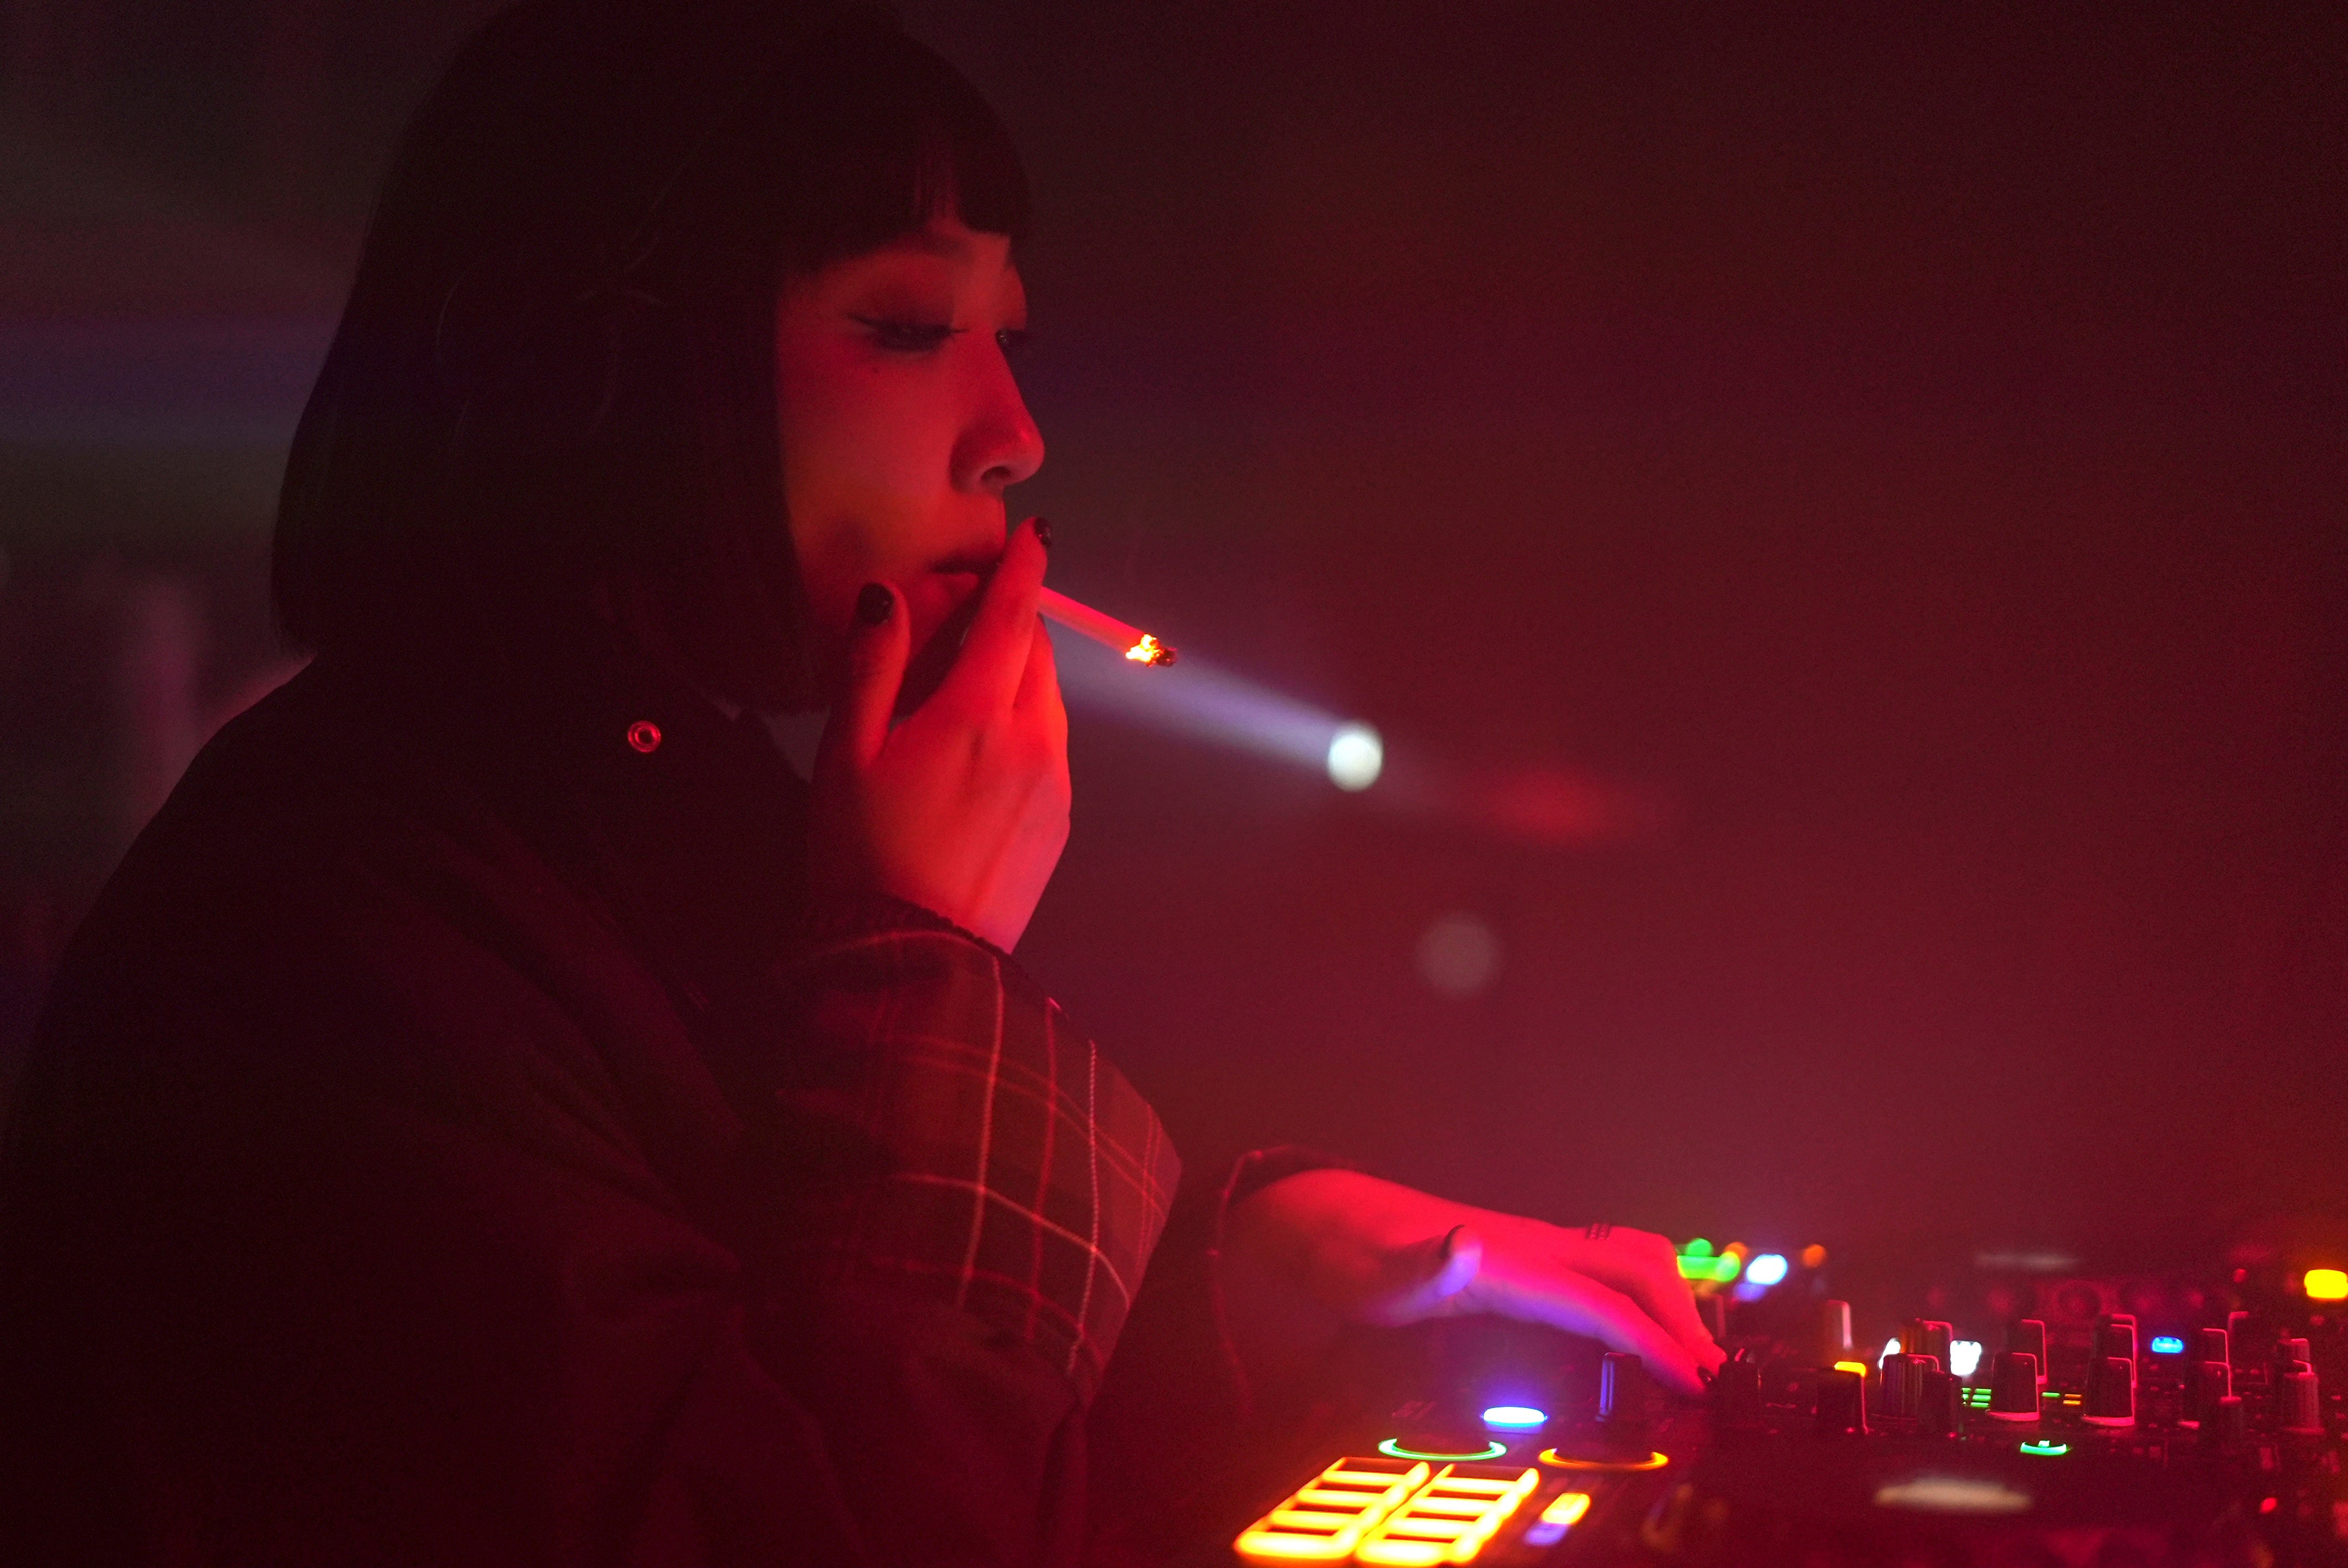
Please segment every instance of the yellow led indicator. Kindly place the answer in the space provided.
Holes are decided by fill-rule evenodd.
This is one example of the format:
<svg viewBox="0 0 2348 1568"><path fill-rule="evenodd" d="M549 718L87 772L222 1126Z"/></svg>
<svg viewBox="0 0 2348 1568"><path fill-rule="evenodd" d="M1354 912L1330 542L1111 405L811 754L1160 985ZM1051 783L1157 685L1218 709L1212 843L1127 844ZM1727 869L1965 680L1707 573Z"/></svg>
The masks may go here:
<svg viewBox="0 0 2348 1568"><path fill-rule="evenodd" d="M1588 1513L1592 1499L1589 1493L1568 1491L1560 1493L1551 1499L1522 1537L1522 1543L1528 1547L1545 1548L1555 1544Z"/></svg>
<svg viewBox="0 0 2348 1568"><path fill-rule="evenodd" d="M2303 1278L2303 1289L2309 1299L2323 1301L2348 1301L2348 1271L2331 1267L2308 1270Z"/></svg>
<svg viewBox="0 0 2348 1568"><path fill-rule="evenodd" d="M1354 1553L1357 1563L1413 1568L1471 1563L1540 1482L1537 1470L1468 1464L1445 1465L1426 1486L1369 1532Z"/></svg>
<svg viewBox="0 0 2348 1568"><path fill-rule="evenodd" d="M1429 1464L1369 1457L1347 1457L1337 1460L1246 1530L1234 1541L1234 1552L1246 1562L1265 1563L1307 1561L1339 1562L1351 1558L1366 1535L1422 1487L1432 1472Z"/></svg>
<svg viewBox="0 0 2348 1568"><path fill-rule="evenodd" d="M1562 1454L1555 1447L1542 1450L1539 1457L1542 1463L1567 1470L1618 1471L1643 1471L1664 1468L1670 1462L1667 1456L1659 1451L1652 1451L1643 1459L1626 1459L1621 1460L1570 1457Z"/></svg>
<svg viewBox="0 0 2348 1568"><path fill-rule="evenodd" d="M1848 1360L1839 1360L1834 1363L1834 1370L1855 1373L1864 1377L1869 1369L1864 1362Z"/></svg>

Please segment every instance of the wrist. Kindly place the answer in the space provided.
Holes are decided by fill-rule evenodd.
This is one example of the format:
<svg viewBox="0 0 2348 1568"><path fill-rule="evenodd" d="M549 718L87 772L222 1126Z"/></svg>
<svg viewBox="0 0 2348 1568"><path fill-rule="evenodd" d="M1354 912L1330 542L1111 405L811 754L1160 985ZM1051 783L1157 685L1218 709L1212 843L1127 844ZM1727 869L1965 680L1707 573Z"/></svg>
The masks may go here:
<svg viewBox="0 0 2348 1568"><path fill-rule="evenodd" d="M1422 1282L1422 1276L1443 1266L1445 1238L1482 1212L1356 1171L1323 1168L1298 1173L1273 1182L1234 1207L1228 1226L1229 1247L1234 1258L1348 1317L1382 1315L1377 1305Z"/></svg>

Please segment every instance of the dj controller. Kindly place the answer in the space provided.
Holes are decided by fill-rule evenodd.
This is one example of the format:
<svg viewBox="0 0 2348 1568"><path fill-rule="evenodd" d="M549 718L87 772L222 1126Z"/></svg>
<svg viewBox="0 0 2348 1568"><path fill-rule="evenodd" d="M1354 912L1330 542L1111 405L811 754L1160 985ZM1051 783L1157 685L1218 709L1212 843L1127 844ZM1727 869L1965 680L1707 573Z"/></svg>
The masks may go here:
<svg viewBox="0 0 2348 1568"><path fill-rule="evenodd" d="M1863 1339L1823 1269L1787 1268L1772 1257L1775 1289L1703 1293L1699 1301L1731 1357L1699 1403L1667 1399L1633 1358L1550 1330L1471 1317L1426 1326L1408 1381L1265 1488L1227 1550L1243 1563L1580 1564L1993 1565L1997 1568L2348 1566L2348 1491L2341 1477L2348 1350L2348 1281L2333 1269L2233 1268L2200 1276L2092 1276L2049 1258L1987 1259L1956 1286L1934 1283L1921 1303L1941 1312L1874 1319Z"/></svg>

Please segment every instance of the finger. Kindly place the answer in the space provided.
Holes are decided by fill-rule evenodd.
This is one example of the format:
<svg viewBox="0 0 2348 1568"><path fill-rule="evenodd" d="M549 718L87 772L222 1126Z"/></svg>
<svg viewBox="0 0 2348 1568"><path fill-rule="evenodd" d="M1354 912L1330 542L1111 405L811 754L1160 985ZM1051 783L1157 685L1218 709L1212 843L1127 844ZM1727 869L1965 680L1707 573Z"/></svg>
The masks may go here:
<svg viewBox="0 0 2348 1568"><path fill-rule="evenodd" d="M1477 1278L1459 1301L1522 1319L1540 1322L1601 1340L1611 1348L1638 1355L1648 1371L1663 1385L1687 1396L1702 1391L1694 1358L1631 1297L1582 1275L1560 1268L1522 1269L1488 1255Z"/></svg>
<svg viewBox="0 0 2348 1568"><path fill-rule="evenodd" d="M999 563L982 591L979 605L956 661L941 690L951 700L992 713L1007 707L1014 699L1027 665L1047 554L1035 534L1035 520L1031 518L1012 532Z"/></svg>
<svg viewBox="0 0 2348 1568"><path fill-rule="evenodd" d="M1480 1272L1484 1253L1483 1242L1467 1225L1457 1225L1443 1235L1404 1251L1395 1262L1399 1281L1363 1304L1356 1313L1364 1321L1392 1327L1413 1322L1432 1315L1468 1286Z"/></svg>
<svg viewBox="0 0 2348 1568"><path fill-rule="evenodd" d="M1056 655L1048 629L1039 616L1035 623L1027 661L1014 703L1014 712L1044 723L1046 733L1058 750L1065 751L1066 740L1066 712L1056 676Z"/></svg>
<svg viewBox="0 0 2348 1568"><path fill-rule="evenodd" d="M850 628L843 673L819 749L816 770L820 774L843 765L860 770L873 763L885 742L910 654L910 621L901 595L887 584L873 583L860 592Z"/></svg>
<svg viewBox="0 0 2348 1568"><path fill-rule="evenodd" d="M1609 1240L1580 1245L1570 1253L1571 1266L1607 1286L1633 1297L1651 1317L1685 1348L1701 1366L1713 1367L1725 1358L1695 1308L1693 1290L1679 1274L1676 1249L1666 1238L1646 1233L1617 1230Z"/></svg>

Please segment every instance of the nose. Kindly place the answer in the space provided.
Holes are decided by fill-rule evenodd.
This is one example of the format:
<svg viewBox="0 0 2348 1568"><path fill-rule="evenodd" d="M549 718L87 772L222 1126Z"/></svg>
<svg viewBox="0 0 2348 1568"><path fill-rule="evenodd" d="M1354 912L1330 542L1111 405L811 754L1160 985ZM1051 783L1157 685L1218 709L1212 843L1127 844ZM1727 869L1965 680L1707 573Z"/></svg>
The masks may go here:
<svg viewBox="0 0 2348 1568"><path fill-rule="evenodd" d="M1043 439L999 346L990 344L975 375L966 417L953 454L953 481L957 488L999 496L1004 489L1035 475L1045 456Z"/></svg>

